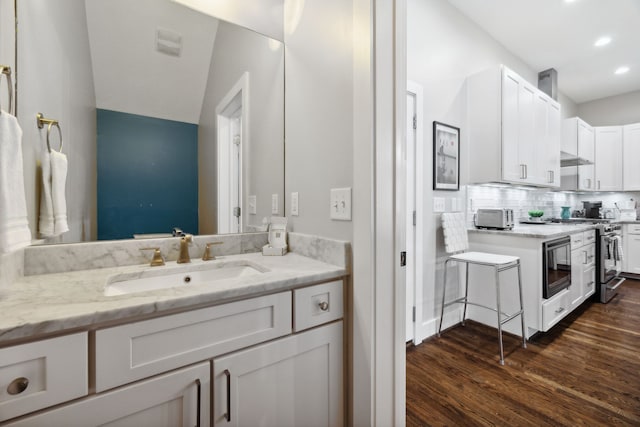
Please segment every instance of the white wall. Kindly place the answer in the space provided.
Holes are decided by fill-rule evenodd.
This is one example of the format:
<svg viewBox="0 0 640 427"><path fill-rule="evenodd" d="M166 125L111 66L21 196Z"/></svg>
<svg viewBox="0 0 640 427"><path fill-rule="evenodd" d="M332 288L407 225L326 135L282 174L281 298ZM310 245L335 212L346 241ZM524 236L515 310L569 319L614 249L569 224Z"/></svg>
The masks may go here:
<svg viewBox="0 0 640 427"><path fill-rule="evenodd" d="M260 34L220 20L214 46L207 85L201 112L198 132L199 184L199 230L201 234L215 233L217 229L217 180L216 107L232 88L245 72L249 72L249 135L243 139L249 155L243 159L245 176L244 189L244 210L248 212L247 196L257 194L257 214L249 216L251 225L260 225L262 218L271 216L271 194L279 194L281 212L283 204L284 172L284 62L283 46Z"/></svg>
<svg viewBox="0 0 640 427"><path fill-rule="evenodd" d="M96 235L96 124L95 101L84 4L84 0L60 0L53 2L45 0L18 1L18 18L20 24L18 38L18 68L19 90L18 116L23 132L23 151L28 214L32 236L36 236L38 216L40 184L38 180L36 165L40 158L40 154L46 147L46 128L38 129L36 125L36 115L39 111L47 117L59 120L64 140L64 152L68 158L68 171L66 192L68 221L70 230L55 241L73 242L95 239ZM58 135L54 129L51 140L54 147L58 147Z"/></svg>
<svg viewBox="0 0 640 427"><path fill-rule="evenodd" d="M330 210L330 188L353 187L353 110L352 106L353 84L353 2L341 0L322 1L294 1L301 9L288 6L287 11L298 11L297 17L285 16L285 22L290 23L285 27L286 60L286 107L285 130L286 137L285 176L286 214L289 218L292 231L350 240L352 236L352 222L333 221L329 218ZM299 192L299 217L290 216L290 192Z"/></svg>
<svg viewBox="0 0 640 427"><path fill-rule="evenodd" d="M614 96L579 104L577 115L578 116L593 126L607 126L631 124L640 122L640 91L636 91L630 93Z"/></svg>

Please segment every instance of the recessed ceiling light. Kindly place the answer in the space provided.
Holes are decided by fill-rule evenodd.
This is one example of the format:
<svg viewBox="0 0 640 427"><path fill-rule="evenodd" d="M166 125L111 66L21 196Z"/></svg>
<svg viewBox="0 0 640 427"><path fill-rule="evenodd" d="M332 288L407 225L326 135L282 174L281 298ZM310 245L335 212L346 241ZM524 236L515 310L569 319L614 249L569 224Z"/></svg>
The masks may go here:
<svg viewBox="0 0 640 427"><path fill-rule="evenodd" d="M594 44L595 47L599 47L607 45L612 41L611 37L605 36L596 40L596 41Z"/></svg>
<svg viewBox="0 0 640 427"><path fill-rule="evenodd" d="M628 66L621 66L615 70L615 74L617 74L618 75L627 73L630 69Z"/></svg>
<svg viewBox="0 0 640 427"><path fill-rule="evenodd" d="M566 4L567 3L572 3L578 1L576 0L564 0Z"/></svg>

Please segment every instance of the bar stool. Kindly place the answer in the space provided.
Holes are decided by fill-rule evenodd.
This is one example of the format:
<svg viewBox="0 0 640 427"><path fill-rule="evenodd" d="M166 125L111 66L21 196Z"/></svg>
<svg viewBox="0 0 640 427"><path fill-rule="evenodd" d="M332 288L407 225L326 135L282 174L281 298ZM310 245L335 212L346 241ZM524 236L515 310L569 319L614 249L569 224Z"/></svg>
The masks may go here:
<svg viewBox="0 0 640 427"><path fill-rule="evenodd" d="M521 318L522 332L522 347L526 348L525 326L522 291L520 261L519 257L480 252L467 252L469 246L464 213L458 212L456 213L442 213L442 220L446 253L451 254L446 260L444 266L444 281L440 322L438 330L438 337L441 332L445 307L457 303L464 303L462 322L464 324L468 304L485 308L497 312L500 356L500 364L504 366L504 356L502 336L502 325L518 316ZM495 274L496 300L497 304L496 308L468 301L469 275L469 263L494 268ZM518 277L518 290L520 305L519 311L509 315L501 311L500 300L500 286L499 273L517 267ZM465 295L445 304L447 270L448 264L452 261L465 263Z"/></svg>

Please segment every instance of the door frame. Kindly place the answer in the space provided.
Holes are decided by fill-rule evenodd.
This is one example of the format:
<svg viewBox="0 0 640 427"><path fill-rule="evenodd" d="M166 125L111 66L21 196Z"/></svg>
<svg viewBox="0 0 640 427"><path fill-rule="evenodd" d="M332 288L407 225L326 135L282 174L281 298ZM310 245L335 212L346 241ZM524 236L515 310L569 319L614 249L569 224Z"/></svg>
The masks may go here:
<svg viewBox="0 0 640 427"><path fill-rule="evenodd" d="M240 171L238 184L240 191L238 203L241 213L237 233L244 232L245 218L247 214L244 208L244 200L247 193L245 171L250 169L249 149L250 145L249 124L249 72L244 72L232 87L217 105L215 110L216 118L216 147L217 157L216 161L217 193L217 216L216 221L218 233L229 232L228 228L231 226L232 212L229 181L228 176L230 172L228 166L233 160L231 146L233 138L229 134L232 120L236 117L233 112L241 108L241 113L239 117L241 122L241 135L239 167Z"/></svg>

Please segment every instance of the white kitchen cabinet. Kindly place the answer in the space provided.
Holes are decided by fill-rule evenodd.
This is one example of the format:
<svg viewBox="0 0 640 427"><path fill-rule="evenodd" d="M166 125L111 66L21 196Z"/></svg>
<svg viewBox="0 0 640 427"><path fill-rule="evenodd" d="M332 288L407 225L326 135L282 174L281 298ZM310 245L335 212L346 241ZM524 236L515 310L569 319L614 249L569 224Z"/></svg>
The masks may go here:
<svg viewBox="0 0 640 427"><path fill-rule="evenodd" d="M640 167L638 164L638 159L640 159L640 123L623 126L623 189L626 191L640 191Z"/></svg>
<svg viewBox="0 0 640 427"><path fill-rule="evenodd" d="M342 379L343 359L342 350L343 344L342 321L334 323L218 358L213 360L214 378L214 425L229 426L341 426L344 422L343 396L344 390Z"/></svg>
<svg viewBox="0 0 640 427"><path fill-rule="evenodd" d="M623 156L622 152L623 146L623 128L620 126L609 126L605 127L596 127L595 148L595 191L621 191L623 188Z"/></svg>
<svg viewBox="0 0 640 427"><path fill-rule="evenodd" d="M640 274L640 224L625 224L623 227L623 244L624 254L623 271L627 273Z"/></svg>
<svg viewBox="0 0 640 427"><path fill-rule="evenodd" d="M570 309L572 310L584 302L590 296L595 292L595 231L584 231L586 232L571 234L571 252L572 256L571 263L571 285L569 288L569 297Z"/></svg>
<svg viewBox="0 0 640 427"><path fill-rule="evenodd" d="M210 426L210 363L206 362L146 380L108 392L90 397L58 408L12 422L6 425L14 427L64 426L69 427L107 426L112 427L148 426L160 427L199 426Z"/></svg>
<svg viewBox="0 0 640 427"><path fill-rule="evenodd" d="M561 187L566 190L595 191L595 129L584 121L577 117L565 119L562 124L562 147L561 151L562 155L561 159L562 165L562 178Z"/></svg>
<svg viewBox="0 0 640 427"><path fill-rule="evenodd" d="M561 138L560 113L560 105L508 68L501 66L470 76L467 82L468 98L470 168L470 182L503 182L553 187L559 185L559 154Z"/></svg>

